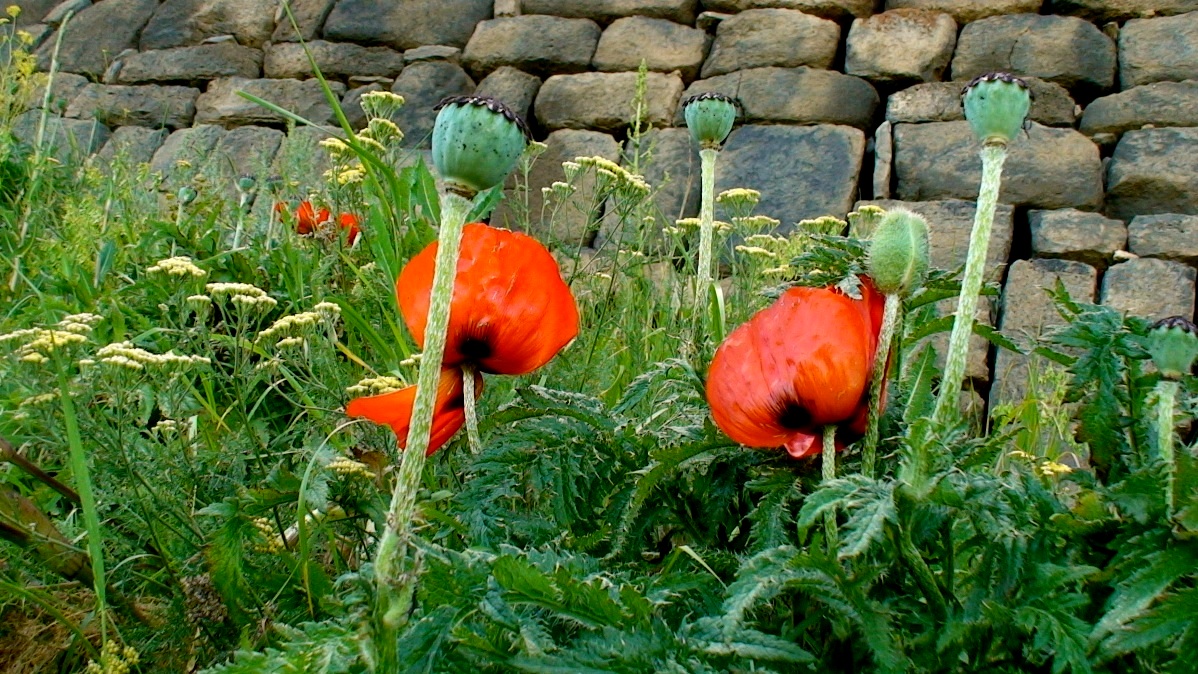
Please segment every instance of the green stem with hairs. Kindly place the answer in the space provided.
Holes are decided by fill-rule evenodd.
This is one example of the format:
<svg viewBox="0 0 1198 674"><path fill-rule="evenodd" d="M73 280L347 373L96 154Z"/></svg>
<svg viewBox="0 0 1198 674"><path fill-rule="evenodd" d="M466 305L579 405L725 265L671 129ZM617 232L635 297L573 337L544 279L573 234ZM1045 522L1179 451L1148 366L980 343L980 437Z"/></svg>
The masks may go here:
<svg viewBox="0 0 1198 674"><path fill-rule="evenodd" d="M697 275L699 283L696 293L696 302L705 302L707 286L712 282L712 268L714 229L714 192L716 160L719 150L711 148L700 149L701 167L701 184L700 235Z"/></svg>
<svg viewBox="0 0 1198 674"><path fill-rule="evenodd" d="M883 409L883 391L891 348L900 320L903 299L896 293L886 294L883 319L879 334L870 384L868 421L864 439L862 473L871 479L874 475L876 462L876 451L880 433L880 419Z"/></svg>
<svg viewBox="0 0 1198 674"><path fill-rule="evenodd" d="M1002 168L1007 154L1007 144L993 142L983 146L981 151L982 165L982 177L958 306L950 337L945 368L933 417L938 423L946 423L954 416L959 405L959 394L964 378L970 338L979 295L983 284L988 249L1001 181Z"/></svg>
<svg viewBox="0 0 1198 674"><path fill-rule="evenodd" d="M1176 465L1174 450L1174 413L1179 386L1179 382L1165 379L1159 382L1156 387L1157 401L1157 445L1160 456L1166 467L1165 498L1168 517L1172 519L1174 512L1174 500Z"/></svg>
<svg viewBox="0 0 1198 674"><path fill-rule="evenodd" d="M419 565L414 557L412 541L417 495L429 447L432 424L463 228L472 204L466 197L450 192L441 195L441 226L425 334L425 345L417 377L417 391L405 450L402 456L385 527L382 533L374 567L376 590L374 614L377 661L375 671L392 672L399 670L398 632L406 623L413 605Z"/></svg>
<svg viewBox="0 0 1198 674"><path fill-rule="evenodd" d="M482 445L478 425L476 406L476 399L475 376L476 368L472 365L462 365L463 377L463 386L465 421L468 442L472 453L477 454L481 451Z"/></svg>
<svg viewBox="0 0 1198 674"><path fill-rule="evenodd" d="M836 457L835 436L837 427L833 424L826 424L823 430L822 455L822 479L825 484L836 477ZM835 558L839 546L838 537L838 529L836 521L836 515L834 511L826 512L824 522L827 546L830 554Z"/></svg>

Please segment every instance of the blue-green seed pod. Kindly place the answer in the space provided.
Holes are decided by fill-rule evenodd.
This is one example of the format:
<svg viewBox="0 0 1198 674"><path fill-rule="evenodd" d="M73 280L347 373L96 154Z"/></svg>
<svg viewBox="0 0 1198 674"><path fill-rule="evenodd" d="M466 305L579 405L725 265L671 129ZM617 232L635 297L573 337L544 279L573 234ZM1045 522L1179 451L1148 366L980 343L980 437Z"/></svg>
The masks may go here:
<svg viewBox="0 0 1198 674"><path fill-rule="evenodd" d="M190 205L198 196L198 191L189 186L182 186L177 193L177 197L179 202L184 205Z"/></svg>
<svg viewBox="0 0 1198 674"><path fill-rule="evenodd" d="M870 241L868 265L869 273L879 290L885 294L896 294L908 296L923 284L929 265L929 241L928 224L922 216L904 209L895 209L886 212L877 224Z"/></svg>
<svg viewBox="0 0 1198 674"><path fill-rule="evenodd" d="M1032 98L1027 83L1010 73L996 72L981 75L970 81L961 93L965 116L978 139L984 144L1008 144L1023 128L1028 115Z"/></svg>
<svg viewBox="0 0 1198 674"><path fill-rule="evenodd" d="M730 132L736 119L739 105L733 97L717 92L706 92L689 97L682 102L686 124L694 141L704 149L719 149Z"/></svg>
<svg viewBox="0 0 1198 674"><path fill-rule="evenodd" d="M432 135L432 157L435 165L450 190L471 198L477 193L502 183L515 166L531 137L531 133L523 120L500 101L487 97L467 96L445 98L435 107L438 111Z"/></svg>
<svg viewBox="0 0 1198 674"><path fill-rule="evenodd" d="M1182 316L1173 316L1156 322L1149 331L1147 339L1147 347L1154 363L1166 379L1178 380L1190 372L1198 355L1198 326Z"/></svg>

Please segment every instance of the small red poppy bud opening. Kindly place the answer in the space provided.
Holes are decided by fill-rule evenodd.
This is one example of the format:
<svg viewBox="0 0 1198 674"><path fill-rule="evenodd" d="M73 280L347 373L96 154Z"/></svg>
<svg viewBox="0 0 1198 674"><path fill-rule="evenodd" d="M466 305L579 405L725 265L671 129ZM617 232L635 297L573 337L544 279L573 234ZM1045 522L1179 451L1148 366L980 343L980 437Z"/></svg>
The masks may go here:
<svg viewBox="0 0 1198 674"><path fill-rule="evenodd" d="M341 213L338 218L339 226L347 232L347 245L353 246L360 233L359 219L353 213Z"/></svg>
<svg viewBox="0 0 1198 674"><path fill-rule="evenodd" d="M526 235L473 222L464 227L452 301L443 363L448 367L470 363L485 373L512 375L526 374L544 365L578 335L579 315L572 293L561 277L556 261L542 244ZM404 319L415 340L423 347L437 245L435 241L408 262L397 280L397 296Z"/></svg>
<svg viewBox="0 0 1198 674"><path fill-rule="evenodd" d="M784 447L794 459L818 453L823 426L835 424L858 436L864 432L868 413L868 386L884 309L884 298L867 279L863 279L862 300L854 300L831 288L792 288L774 303L734 330L716 352L708 376L707 397L715 423L732 439L749 447Z"/></svg>
<svg viewBox="0 0 1198 674"><path fill-rule="evenodd" d="M346 416L367 418L374 423L391 426L397 437L400 448L406 447L417 387L410 386L400 390L381 395L357 398L349 402L346 408ZM465 421L463 382L463 372L457 368L446 368L441 371L436 398L431 435L427 454L431 455L441 448L461 429ZM480 395L482 388L482 376L475 373L475 396Z"/></svg>
<svg viewBox="0 0 1198 674"><path fill-rule="evenodd" d="M296 233L303 235L307 235L316 231L321 225L329 220L331 216L330 212L327 208L316 209L311 202L307 201L301 202L296 211Z"/></svg>

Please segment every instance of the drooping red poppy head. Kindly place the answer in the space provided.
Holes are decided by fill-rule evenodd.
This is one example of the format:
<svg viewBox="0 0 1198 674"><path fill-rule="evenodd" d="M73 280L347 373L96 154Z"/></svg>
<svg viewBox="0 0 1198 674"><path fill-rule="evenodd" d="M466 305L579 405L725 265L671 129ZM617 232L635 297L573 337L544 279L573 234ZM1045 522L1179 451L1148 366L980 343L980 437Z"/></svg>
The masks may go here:
<svg viewBox="0 0 1198 674"><path fill-rule="evenodd" d="M400 390L381 395L356 398L346 405L346 415L352 417L364 417L375 423L391 426L396 435L400 447L406 447L407 439L417 390L417 386L409 386ZM446 368L441 371L435 402L432 428L427 455L431 455L441 448L458 432L465 422L463 372L458 368ZM475 397L481 393L483 384L481 374L475 373Z"/></svg>
<svg viewBox="0 0 1198 674"><path fill-rule="evenodd" d="M310 201L302 201L296 211L296 233L303 235L307 235L315 232L318 227L329 220L331 216L330 211L326 208L316 209Z"/></svg>
<svg viewBox="0 0 1198 674"><path fill-rule="evenodd" d="M863 279L863 300L854 300L835 290L799 287L790 289L773 304L733 331L715 353L707 383L707 397L715 423L732 439L750 447L784 447L792 457L799 458L819 452L822 427L835 423L859 435L864 430L868 408L868 390L885 300L867 279Z"/></svg>
<svg viewBox="0 0 1198 674"><path fill-rule="evenodd" d="M347 245L353 246L360 232L359 220L356 215L349 213L341 213L338 219L339 225L341 229L346 230L347 234Z"/></svg>
<svg viewBox="0 0 1198 674"><path fill-rule="evenodd" d="M515 375L528 373L544 365L579 333L579 314L571 291L562 279L556 262L543 245L526 235L473 222L464 228L451 306L444 359L446 367L470 362L486 373ZM397 280L397 296L404 319L417 343L423 347L437 245L435 241L408 262Z"/></svg>

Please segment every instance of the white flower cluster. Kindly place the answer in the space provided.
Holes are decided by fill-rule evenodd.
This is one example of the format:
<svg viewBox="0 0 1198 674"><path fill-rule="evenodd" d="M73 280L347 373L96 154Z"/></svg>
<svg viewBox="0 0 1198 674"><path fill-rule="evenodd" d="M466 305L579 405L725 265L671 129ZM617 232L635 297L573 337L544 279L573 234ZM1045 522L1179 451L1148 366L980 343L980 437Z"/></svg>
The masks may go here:
<svg viewBox="0 0 1198 674"><path fill-rule="evenodd" d="M358 396L367 396L380 395L397 391L406 387L408 385L401 379L396 377L383 375L381 376L362 379L358 383L347 388L346 392L351 395Z"/></svg>
<svg viewBox="0 0 1198 674"><path fill-rule="evenodd" d="M177 256L162 260L147 269L147 273L164 273L171 276L201 278L207 275L207 272L195 265L190 257L186 256Z"/></svg>
<svg viewBox="0 0 1198 674"><path fill-rule="evenodd" d="M277 301L267 295L265 291L251 284L241 283L226 283L218 282L206 284L206 290L213 298L226 295L230 296L230 301L235 304L251 307L259 307L272 308L277 305Z"/></svg>
<svg viewBox="0 0 1198 674"><path fill-rule="evenodd" d="M138 347L133 346L129 341L110 344L100 348L96 355L100 362L132 370L142 370L147 366L164 368L169 367L184 367L196 364L210 364L210 359L202 356L186 355L180 355L170 351L164 354L154 354Z"/></svg>
<svg viewBox="0 0 1198 674"><path fill-rule="evenodd" d="M731 208L751 208L757 205L760 201L761 193L756 190L745 188L732 188L722 192L715 197L716 202Z"/></svg>

